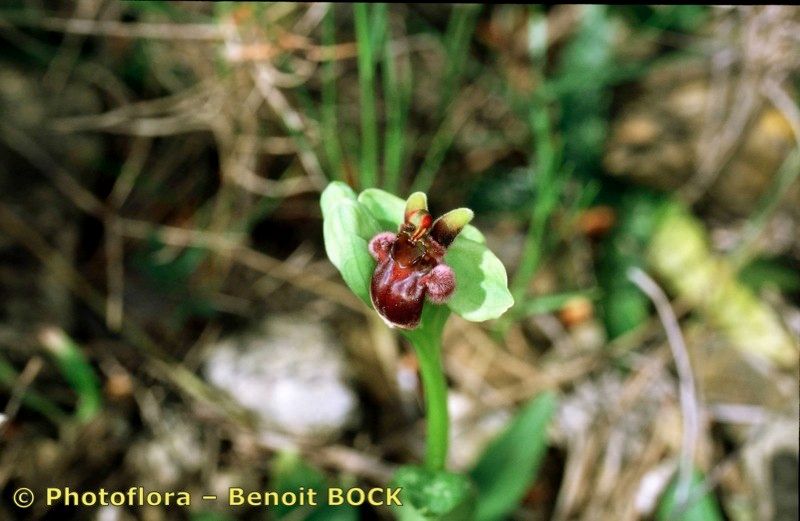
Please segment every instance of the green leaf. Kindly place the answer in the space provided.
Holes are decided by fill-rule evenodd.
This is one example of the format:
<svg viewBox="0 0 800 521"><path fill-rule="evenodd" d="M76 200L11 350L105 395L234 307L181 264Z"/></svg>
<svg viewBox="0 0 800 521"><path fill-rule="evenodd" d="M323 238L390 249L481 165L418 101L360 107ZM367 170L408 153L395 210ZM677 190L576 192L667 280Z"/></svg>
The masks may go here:
<svg viewBox="0 0 800 521"><path fill-rule="evenodd" d="M184 250L173 259L167 262L158 261L158 254L165 245L154 233L148 240L144 250L136 253L133 260L135 266L161 288L167 291L175 291L184 290L188 284L188 280L196 271L200 265L208 256L208 250L201 247L191 247Z"/></svg>
<svg viewBox="0 0 800 521"><path fill-rule="evenodd" d="M468 320L478 322L497 318L513 305L513 299L507 287L507 275L503 263L485 246L485 238L479 230L471 225L467 225L449 248L444 261L451 266L456 276L456 290L446 305L453 311ZM398 197L378 189L368 189L359 194L358 201L378 222L382 230L396 231L402 222L406 202Z"/></svg>
<svg viewBox="0 0 800 521"><path fill-rule="evenodd" d="M302 487L306 490L314 490L318 492L317 502L321 503L318 497L326 492L326 481L321 472L302 461L299 455L294 452L288 451L277 454L273 460L272 479L269 488L281 494L285 492L297 492ZM272 507L275 518L279 519L287 517L300 507L310 511L313 507L293 505L277 504Z"/></svg>
<svg viewBox="0 0 800 521"><path fill-rule="evenodd" d="M742 268L738 274L738 279L756 293L764 287L772 286L783 292L788 293L800 291L800 272L790 266L789 263L779 258L760 257L754 259Z"/></svg>
<svg viewBox="0 0 800 521"><path fill-rule="evenodd" d="M420 521L424 520L459 521L466 519L473 519L475 496L474 487L466 477L444 471L431 471L418 467L407 466L398 468L390 486L403 488L400 494L402 506L393 506L395 513L400 521Z"/></svg>
<svg viewBox="0 0 800 521"><path fill-rule="evenodd" d="M479 521L486 521L502 519L515 509L536 477L541 461L547 449L547 436L546 429L556 408L556 399L554 393L546 392L539 395L520 412L507 429L489 445L470 474L479 491L479 499L476 518Z"/></svg>
<svg viewBox="0 0 800 521"><path fill-rule="evenodd" d="M447 304L453 312L468 320L476 322L497 318L512 306L514 301L508 289L506 271L501 261L484 245L464 237L458 236L445 255L445 262L450 265L456 275L456 289Z"/></svg>
<svg viewBox="0 0 800 521"><path fill-rule="evenodd" d="M710 12L710 5L660 5L656 6L634 5L625 5L623 6L613 6L613 10L624 15L631 27L635 27L637 32L651 33L653 29L681 33L690 33L695 31L708 20Z"/></svg>
<svg viewBox="0 0 800 521"><path fill-rule="evenodd" d="M379 223L383 230L395 231L402 222L406 202L399 197L379 189L370 188L363 191L358 195L358 202L363 205L366 209Z"/></svg>
<svg viewBox="0 0 800 521"><path fill-rule="evenodd" d="M647 246L658 225L661 214L664 208L664 196L647 190L637 188L626 190L615 204L618 222L611 233L604 241L601 247L598 268L598 281L603 290L601 305L602 317L609 336L613 339L632 331L645 322L650 315L650 301L625 275L630 267L644 267Z"/></svg>
<svg viewBox="0 0 800 521"><path fill-rule="evenodd" d="M269 488L276 491L280 494L287 492L298 492L301 488L307 491L312 490L316 492L315 498L316 506L310 505L287 505L281 504L271 507L275 519L302 519L306 521L324 520L347 521L355 521L358 517L356 508L349 505L332 506L327 504L328 484L324 476L320 471L304 462L297 453L289 451L278 454L275 458L273 466L273 477Z"/></svg>
<svg viewBox="0 0 800 521"><path fill-rule="evenodd" d="M607 13L607 6L597 5L586 5L582 11L582 15L576 34L567 44L561 56L554 81L559 86L561 106L570 108L563 111L560 123L564 136L564 156L574 165L575 171L584 175L589 172L596 172L600 166L607 130L608 115L611 99L610 76L615 64L613 53L614 33L615 28Z"/></svg>
<svg viewBox="0 0 800 521"><path fill-rule="evenodd" d="M656 516L657 521L722 521L723 519L718 503L712 494L708 492L703 493L704 476L696 469L693 473L691 484L689 488L689 504L687 509L681 512L676 510L676 483L674 479L661 500Z"/></svg>
<svg viewBox="0 0 800 521"><path fill-rule="evenodd" d="M376 263L370 255L368 249L368 241L382 229L378 223L364 207L358 203L355 193L344 182L331 182L323 192L321 198L321 207L324 220L323 231L326 251L331 261L339 270L350 289L370 307L369 284Z"/></svg>

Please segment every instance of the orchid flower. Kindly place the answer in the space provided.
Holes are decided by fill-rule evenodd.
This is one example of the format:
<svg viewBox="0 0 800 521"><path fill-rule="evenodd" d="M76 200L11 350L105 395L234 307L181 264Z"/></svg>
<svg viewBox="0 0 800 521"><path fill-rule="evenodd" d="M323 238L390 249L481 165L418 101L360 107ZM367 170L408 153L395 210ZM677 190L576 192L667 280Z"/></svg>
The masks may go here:
<svg viewBox="0 0 800 521"><path fill-rule="evenodd" d="M377 262L371 281L370 294L373 306L389 326L404 329L413 329L418 326L426 297L433 304L444 304L453 293L456 283L454 271L443 260L447 249L459 233L472 220L473 212L466 208L455 209L434 220L428 211L426 194L417 191L407 199L404 215L404 220L397 233L383 232L374 236L369 244L369 252Z"/></svg>

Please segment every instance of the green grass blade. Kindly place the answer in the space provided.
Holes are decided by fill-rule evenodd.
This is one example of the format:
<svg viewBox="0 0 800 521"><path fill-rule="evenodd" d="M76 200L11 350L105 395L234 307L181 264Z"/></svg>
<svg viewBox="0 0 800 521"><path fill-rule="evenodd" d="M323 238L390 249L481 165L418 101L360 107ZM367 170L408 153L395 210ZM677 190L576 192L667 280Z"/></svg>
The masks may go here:
<svg viewBox="0 0 800 521"><path fill-rule="evenodd" d="M447 56L446 69L441 94L439 109L439 119L443 119L446 109L452 100L456 86L463 75L468 53L470 41L475 29L478 15L480 11L480 5L467 5L465 6L454 6L449 20L444 39L444 43Z"/></svg>
<svg viewBox="0 0 800 521"><path fill-rule="evenodd" d="M322 121L323 143L333 178L337 180L344 180L345 176L343 164L343 154L337 128L337 103L335 69L335 61L332 56L323 64L322 79ZM331 4L322 24L322 31L323 45L332 50L335 43L335 5Z"/></svg>
<svg viewBox="0 0 800 521"><path fill-rule="evenodd" d="M557 156L553 139L549 115L545 104L534 103L530 113L530 125L533 131L536 168L532 181L536 198L531 207L530 222L523 247L522 257L511 286L513 296L518 303L522 303L527 288L538 268L541 260L544 243L546 227L551 215L557 206L560 194L564 185L564 180L558 178Z"/></svg>
<svg viewBox="0 0 800 521"><path fill-rule="evenodd" d="M598 288L593 288L588 290L574 291L539 296L531 299L519 306L519 317L537 315L555 312L563 308L570 301L577 298L585 298L591 300L595 300L599 298L600 292Z"/></svg>
<svg viewBox="0 0 800 521"><path fill-rule="evenodd" d="M77 344L62 330L55 328L48 328L42 331L40 338L41 343L50 354L59 370L78 396L78 401L75 413L75 417L82 422L87 422L94 418L102 409L102 399L99 378Z"/></svg>
<svg viewBox="0 0 800 521"><path fill-rule="evenodd" d="M405 155L405 128L407 120L411 94L411 80L407 77L401 78L392 48L392 41L390 32L387 24L383 50L383 88L385 100L386 123L387 127L384 147L384 161L385 189L396 194L400 188L400 181Z"/></svg>
<svg viewBox="0 0 800 521"><path fill-rule="evenodd" d="M480 6L474 5L467 6L454 6L444 38L444 43L447 56L447 68L442 85L442 93L438 118L441 122L440 126L435 133L412 187L412 191L428 191L455 137L456 130L452 126L452 118L453 103L456 87L462 79L468 55L470 40L474 31Z"/></svg>
<svg viewBox="0 0 800 521"><path fill-rule="evenodd" d="M376 50L372 57L375 64L379 63L380 56L376 51L382 48L388 33L388 7L386 3L373 3L370 25L371 34L370 38L372 49Z"/></svg>
<svg viewBox="0 0 800 521"><path fill-rule="evenodd" d="M414 180L411 191L414 192L419 191L428 192L432 184L436 174L444 160L447 151L455 138L455 132L452 130L449 121L444 123L437 131L433 138L417 175Z"/></svg>
<svg viewBox="0 0 800 521"><path fill-rule="evenodd" d="M359 171L360 188L364 189L377 186L378 157L378 131L376 109L376 101L374 80L375 76L375 65L372 32L369 27L370 21L367 3L355 3L354 11L358 57L358 67L360 98L361 136Z"/></svg>

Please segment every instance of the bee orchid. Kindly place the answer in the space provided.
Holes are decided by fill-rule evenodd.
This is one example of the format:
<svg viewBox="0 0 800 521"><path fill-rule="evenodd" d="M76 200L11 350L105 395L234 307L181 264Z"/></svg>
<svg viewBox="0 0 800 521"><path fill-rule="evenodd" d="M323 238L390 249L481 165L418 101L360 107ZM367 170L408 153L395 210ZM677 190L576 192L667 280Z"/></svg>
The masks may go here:
<svg viewBox="0 0 800 521"><path fill-rule="evenodd" d="M404 329L413 329L418 327L425 299L435 304L443 304L450 298L457 284L453 270L443 260L447 249L461 231L473 218L473 212L466 208L455 209L434 220L428 211L426 194L417 191L407 199L404 215L404 221L397 233L385 232L377 234L369 243L369 252L378 261L371 280L370 293L373 306L389 326Z"/></svg>

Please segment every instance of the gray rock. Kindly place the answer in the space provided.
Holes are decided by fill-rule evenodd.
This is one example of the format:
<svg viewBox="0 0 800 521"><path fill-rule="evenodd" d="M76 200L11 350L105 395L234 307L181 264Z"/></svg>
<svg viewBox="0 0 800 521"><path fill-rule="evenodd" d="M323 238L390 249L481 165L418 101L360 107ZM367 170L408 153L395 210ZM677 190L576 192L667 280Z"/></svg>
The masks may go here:
<svg viewBox="0 0 800 521"><path fill-rule="evenodd" d="M215 347L205 366L205 377L216 386L226 391L240 404L255 413L266 430L278 431L292 436L319 441L334 439L355 419L357 411L357 398L347 380L344 353L341 345L333 340L327 328L311 316L294 314L269 317L256 331L225 340Z"/></svg>

